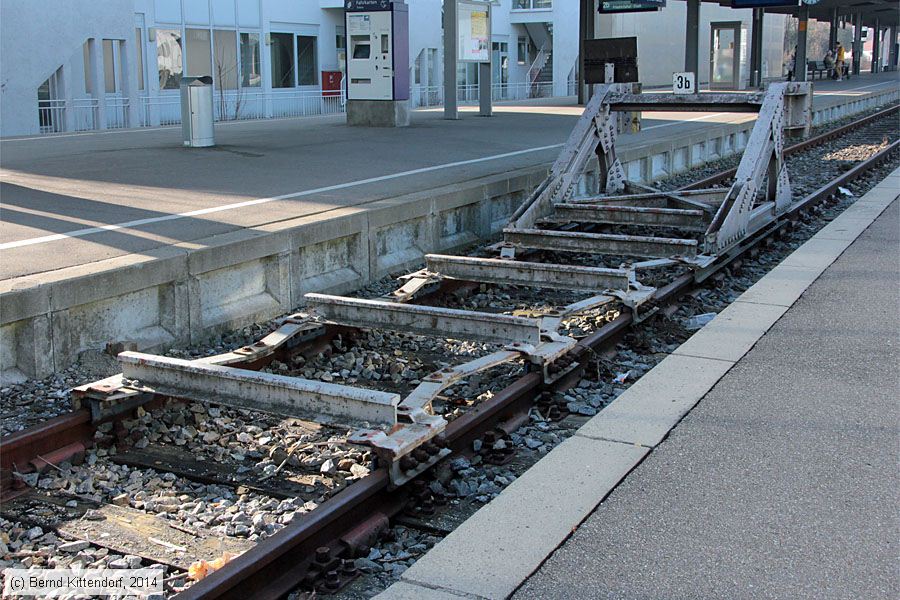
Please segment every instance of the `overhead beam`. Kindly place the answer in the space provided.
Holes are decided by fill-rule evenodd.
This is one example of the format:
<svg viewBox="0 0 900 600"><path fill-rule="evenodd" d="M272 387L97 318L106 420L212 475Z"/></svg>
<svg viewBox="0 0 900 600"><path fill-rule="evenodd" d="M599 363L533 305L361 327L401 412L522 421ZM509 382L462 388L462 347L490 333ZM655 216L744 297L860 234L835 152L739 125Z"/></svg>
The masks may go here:
<svg viewBox="0 0 900 600"><path fill-rule="evenodd" d="M540 341L540 325L537 320L500 314L428 306L414 305L310 293L305 295L308 305L318 315L331 322L365 328L386 329L413 334L465 340L477 340L504 344L517 343L537 345Z"/></svg>
<svg viewBox="0 0 900 600"><path fill-rule="evenodd" d="M696 240L635 236L540 230L536 229L504 229L504 241L519 247L555 251L566 251L654 258L677 256L694 257L696 253L698 244Z"/></svg>
<svg viewBox="0 0 900 600"><path fill-rule="evenodd" d="M762 103L763 95L759 93L710 93L686 94L650 93L643 94L615 93L609 96L608 102L611 110L618 111L662 111L695 112L758 112Z"/></svg>
<svg viewBox="0 0 900 600"><path fill-rule="evenodd" d="M256 410L292 417L307 418L325 415L345 420L396 424L396 408L400 401L400 395L385 392L248 370L135 352L123 352L118 355L125 379L138 381L140 386L150 388L158 394L220 404L235 408Z"/></svg>
<svg viewBox="0 0 900 600"><path fill-rule="evenodd" d="M499 259L475 258L429 254L425 257L428 270L451 278L469 281L557 288L575 290L627 290L629 282L628 272L624 270L568 265L526 262Z"/></svg>

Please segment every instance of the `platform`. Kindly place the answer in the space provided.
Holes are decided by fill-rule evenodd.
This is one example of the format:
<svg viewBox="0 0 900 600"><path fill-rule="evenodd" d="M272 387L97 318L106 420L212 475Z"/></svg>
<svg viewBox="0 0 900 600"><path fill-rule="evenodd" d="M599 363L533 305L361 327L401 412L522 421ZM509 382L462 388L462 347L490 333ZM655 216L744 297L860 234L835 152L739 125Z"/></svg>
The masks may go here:
<svg viewBox="0 0 900 600"><path fill-rule="evenodd" d="M399 130L347 128L339 117L225 123L217 126L217 148L189 150L180 146L180 127L2 139L2 216L0 220L0 295L5 377L42 376L71 364L79 352L119 340L135 341L141 349L202 340L209 335L288 312L310 291L345 292L418 263L424 253L451 249L489 236L501 228L517 205L542 179L582 110L572 102L545 101L497 107L489 120L466 111L460 121L444 121L439 109L415 111L412 127ZM742 149L752 126L753 115L718 113L654 113L639 133L622 136L617 146L629 179L648 182ZM815 119L823 121L897 97L896 72L838 82L822 82L814 101Z"/></svg>
<svg viewBox="0 0 900 600"><path fill-rule="evenodd" d="M900 479L896 470L900 419L897 333L900 328L897 282L900 278L900 168L760 280L694 336L413 565L378 600L480 598L550 599L639 598L892 598L900 595L900 580L896 568Z"/></svg>

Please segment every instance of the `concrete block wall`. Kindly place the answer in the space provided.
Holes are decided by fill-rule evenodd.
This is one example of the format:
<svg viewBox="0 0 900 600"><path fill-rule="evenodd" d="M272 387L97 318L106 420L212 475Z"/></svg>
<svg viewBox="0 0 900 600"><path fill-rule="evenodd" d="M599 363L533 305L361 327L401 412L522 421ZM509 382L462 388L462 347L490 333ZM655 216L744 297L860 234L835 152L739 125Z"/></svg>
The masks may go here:
<svg viewBox="0 0 900 600"><path fill-rule="evenodd" d="M49 375L74 363L82 351L103 348L107 342L129 340L143 350L200 342L216 334L287 313L302 305L305 292L347 293L389 274L400 274L420 265L427 252L445 252L498 234L516 208L544 178L550 165L546 164L474 180L248 230L242 230L161 249L144 255L134 255L3 282L0 293L0 371L4 382ZM619 154L629 179L647 183L744 149L753 122L736 125L712 125L700 131L621 150ZM859 97L847 102L861 110L897 98L896 90L870 99ZM844 116L850 109L837 103L822 110ZM828 117L816 114L819 123Z"/></svg>

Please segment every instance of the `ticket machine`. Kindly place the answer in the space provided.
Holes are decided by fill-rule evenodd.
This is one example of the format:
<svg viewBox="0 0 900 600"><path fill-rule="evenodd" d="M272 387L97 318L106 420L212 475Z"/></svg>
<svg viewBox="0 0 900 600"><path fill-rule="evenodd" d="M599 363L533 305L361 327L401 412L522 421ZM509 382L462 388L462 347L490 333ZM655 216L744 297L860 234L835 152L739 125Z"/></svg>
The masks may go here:
<svg viewBox="0 0 900 600"><path fill-rule="evenodd" d="M409 124L409 72L408 7L403 0L345 0L345 9L347 49L346 75L347 105L347 120L350 125L385 126L405 126Z"/></svg>

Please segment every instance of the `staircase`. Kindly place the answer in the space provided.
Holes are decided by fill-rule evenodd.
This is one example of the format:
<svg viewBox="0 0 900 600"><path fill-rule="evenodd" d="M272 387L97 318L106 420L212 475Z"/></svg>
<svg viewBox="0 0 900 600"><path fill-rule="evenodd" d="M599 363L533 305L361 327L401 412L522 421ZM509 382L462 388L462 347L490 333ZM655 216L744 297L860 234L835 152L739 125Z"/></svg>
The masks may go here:
<svg viewBox="0 0 900 600"><path fill-rule="evenodd" d="M526 23L525 27L535 47L540 49L528 71L529 93L530 97L552 96L553 68L552 51L553 47L552 24L548 23Z"/></svg>

